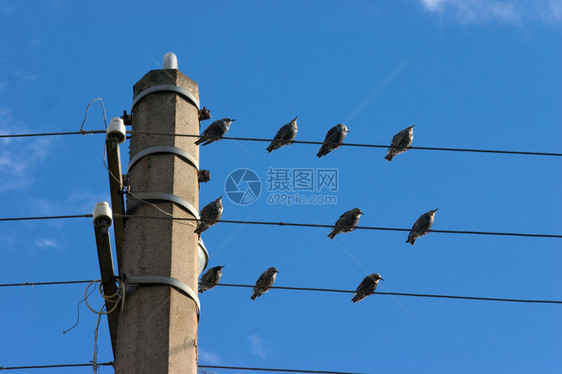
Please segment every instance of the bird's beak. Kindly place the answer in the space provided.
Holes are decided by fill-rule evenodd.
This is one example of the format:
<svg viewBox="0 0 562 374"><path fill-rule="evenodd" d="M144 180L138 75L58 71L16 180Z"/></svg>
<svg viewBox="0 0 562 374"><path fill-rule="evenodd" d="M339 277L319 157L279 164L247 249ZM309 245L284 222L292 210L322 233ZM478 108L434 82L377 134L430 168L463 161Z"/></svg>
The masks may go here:
<svg viewBox="0 0 562 374"><path fill-rule="evenodd" d="M347 131L347 132L351 132L348 128Z"/></svg>
<svg viewBox="0 0 562 374"><path fill-rule="evenodd" d="M366 214L362 212L359 214L364 215Z"/></svg>
<svg viewBox="0 0 562 374"><path fill-rule="evenodd" d="M217 200L221 200L223 196L222 194Z"/></svg>
<svg viewBox="0 0 562 374"><path fill-rule="evenodd" d="M381 277L380 280L384 281L383 277L382 279Z"/></svg>
<svg viewBox="0 0 562 374"><path fill-rule="evenodd" d="M438 208L433 211L435 212L439 209Z"/></svg>
<svg viewBox="0 0 562 374"><path fill-rule="evenodd" d="M293 120L293 121L297 120L298 116L296 116Z"/></svg>
<svg viewBox="0 0 562 374"><path fill-rule="evenodd" d="M225 267L224 265L220 267L222 268L221 269Z"/></svg>
<svg viewBox="0 0 562 374"><path fill-rule="evenodd" d="M231 119L231 123L232 122L236 121L236 119Z"/></svg>

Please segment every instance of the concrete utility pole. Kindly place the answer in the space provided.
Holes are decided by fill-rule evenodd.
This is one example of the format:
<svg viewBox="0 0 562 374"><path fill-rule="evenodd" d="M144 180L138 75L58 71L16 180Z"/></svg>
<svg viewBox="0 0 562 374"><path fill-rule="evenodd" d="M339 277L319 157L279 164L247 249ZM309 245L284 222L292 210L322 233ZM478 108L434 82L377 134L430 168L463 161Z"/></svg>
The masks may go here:
<svg viewBox="0 0 562 374"><path fill-rule="evenodd" d="M165 58L165 69L149 71L134 87L134 95L130 155L131 163L140 151L147 153L130 164L128 186L131 192L140 197L147 193L154 193L174 195L184 200L197 211L199 197L198 174L198 147L194 144L195 138L141 134L145 132L172 134L199 134L200 126L198 104L199 100L198 85L178 70L174 55L167 54ZM128 285L124 311L119 314L117 337L117 350L114 367L116 373L182 373L195 374L197 370L197 336L198 316L195 302L175 288L161 284L148 285ZM198 263L198 237L194 232L195 221L174 221L167 219L127 218L125 224L121 271L122 275L171 277L183 282L197 293ZM127 214L134 215L168 217L153 206L129 196L127 200ZM142 197L175 217L194 218L181 204L169 202L164 199ZM189 161L179 155L162 151L162 146L176 147L190 155L193 159Z"/></svg>

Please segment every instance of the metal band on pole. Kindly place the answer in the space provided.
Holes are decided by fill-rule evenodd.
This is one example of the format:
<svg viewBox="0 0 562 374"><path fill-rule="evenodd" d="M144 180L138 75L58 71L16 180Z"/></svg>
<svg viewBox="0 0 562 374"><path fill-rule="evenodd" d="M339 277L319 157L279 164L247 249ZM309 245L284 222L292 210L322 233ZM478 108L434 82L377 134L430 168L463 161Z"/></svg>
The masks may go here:
<svg viewBox="0 0 562 374"><path fill-rule="evenodd" d="M142 158L148 155L161 153L168 154L174 154L184 159L198 170L199 170L199 165L196 159L190 154L184 150L180 148L172 146L155 146L144 149L136 154L130 161L127 171L128 175L134 164Z"/></svg>
<svg viewBox="0 0 562 374"><path fill-rule="evenodd" d="M188 211L195 218L199 220L200 218L199 214L195 207L187 201L179 196L167 193L155 192L135 192L135 194L130 196L131 200L136 198L144 200L156 200L167 201L175 203L179 205Z"/></svg>
<svg viewBox="0 0 562 374"><path fill-rule="evenodd" d="M132 113L135 106L141 99L150 94L157 92L174 92L179 94L195 105L198 110L200 110L200 106L198 101L193 94L184 88L173 85L156 85L158 86L153 86L139 93L134 99L131 108Z"/></svg>
<svg viewBox="0 0 562 374"><path fill-rule="evenodd" d="M159 276L136 276L123 274L123 279L124 283L129 284L159 284L168 285L173 287L184 294L190 298L196 303L197 309L197 315L199 320L201 307L197 294L188 286L183 282L171 277Z"/></svg>

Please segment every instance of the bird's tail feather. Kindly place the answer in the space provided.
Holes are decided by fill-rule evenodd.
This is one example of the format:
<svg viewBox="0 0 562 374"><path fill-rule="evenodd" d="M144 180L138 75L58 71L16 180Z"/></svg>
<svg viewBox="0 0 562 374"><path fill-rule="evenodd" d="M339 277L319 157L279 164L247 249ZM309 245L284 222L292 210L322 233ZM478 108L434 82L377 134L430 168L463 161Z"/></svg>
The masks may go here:
<svg viewBox="0 0 562 374"><path fill-rule="evenodd" d="M330 239L334 239L335 235L336 235L334 231L333 231L329 233L328 236Z"/></svg>
<svg viewBox="0 0 562 374"><path fill-rule="evenodd" d="M416 238L412 236L411 236L407 239L406 243L410 243L411 245L415 245L414 244L416 240Z"/></svg>
<svg viewBox="0 0 562 374"><path fill-rule="evenodd" d="M254 294L252 294L251 299L254 300L255 300L257 296Z"/></svg>
<svg viewBox="0 0 562 374"><path fill-rule="evenodd" d="M389 153L387 153L387 154L384 158L389 161L393 161L392 160L394 156L395 155L393 155Z"/></svg>
<svg viewBox="0 0 562 374"><path fill-rule="evenodd" d="M199 139L195 141L196 146L197 145L201 144L204 140L203 138L199 138Z"/></svg>

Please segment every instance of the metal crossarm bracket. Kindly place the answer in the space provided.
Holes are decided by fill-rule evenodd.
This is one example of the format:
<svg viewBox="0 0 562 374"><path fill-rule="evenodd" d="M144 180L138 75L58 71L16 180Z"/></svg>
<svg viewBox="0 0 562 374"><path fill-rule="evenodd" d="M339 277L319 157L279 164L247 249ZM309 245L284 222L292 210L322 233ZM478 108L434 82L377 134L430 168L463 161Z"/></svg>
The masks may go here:
<svg viewBox="0 0 562 374"><path fill-rule="evenodd" d="M190 298L196 303L197 309L197 315L199 320L201 308L200 302L197 295L192 288L188 286L183 282L177 279L171 277L159 276L136 276L123 274L122 278L125 284L159 284L168 285L176 289L184 294Z"/></svg>
<svg viewBox="0 0 562 374"><path fill-rule="evenodd" d="M135 106L141 99L150 94L157 92L175 92L179 94L195 105L198 110L200 110L200 106L198 101L192 93L185 89L174 85L156 85L158 86L153 86L139 93L134 99L131 108L131 113Z"/></svg>
<svg viewBox="0 0 562 374"><path fill-rule="evenodd" d="M129 199L136 199L136 198L144 200L156 200L167 201L175 203L179 205L188 211L195 218L199 220L200 218L198 213L194 206L184 199L176 195L171 194L167 193L153 192L135 192L135 195L130 195Z"/></svg>
<svg viewBox="0 0 562 374"><path fill-rule="evenodd" d="M180 148L172 146L153 146L145 149L139 152L130 160L127 172L128 175L130 171L134 164L142 158L148 155L161 153L174 154L182 158L197 169L199 172L199 165L196 159L190 154L184 150Z"/></svg>

